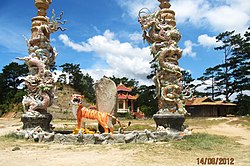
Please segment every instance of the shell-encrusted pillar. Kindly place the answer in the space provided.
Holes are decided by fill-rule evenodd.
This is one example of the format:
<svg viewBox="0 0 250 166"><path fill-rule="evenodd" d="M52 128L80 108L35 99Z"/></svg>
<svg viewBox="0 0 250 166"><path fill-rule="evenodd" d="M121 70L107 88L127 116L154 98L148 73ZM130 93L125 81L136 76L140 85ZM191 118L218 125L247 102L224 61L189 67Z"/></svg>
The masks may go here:
<svg viewBox="0 0 250 166"><path fill-rule="evenodd" d="M182 50L178 47L178 43L181 38L180 32L176 29L175 12L169 8L171 7L169 0L157 0L160 2L159 9L153 13L149 13L145 8L140 11L139 15L138 20L141 25L143 32L143 37L151 46L151 53L153 57L152 63L154 63L156 67L156 73L154 77L154 81L157 89L158 107L159 111L153 116L157 126L169 127L174 129L181 130L184 120L185 120L184 115L186 111L184 107L182 95L182 87L180 81L182 76L178 62L182 55Z"/></svg>
<svg viewBox="0 0 250 166"><path fill-rule="evenodd" d="M53 0L35 0L35 5L38 10L36 17L32 18L32 26L31 30L32 34L30 39L25 39L28 47L28 56L22 58L18 58L19 60L23 60L29 69L29 75L25 79L25 84L27 88L27 95L23 97L23 101L22 101L25 114L22 115L21 119L24 124L23 129L32 128L39 126L46 130L50 130L50 122L52 118L51 114L47 113L47 108L52 105L54 98L54 81L50 67L54 65L57 54L56 49L50 45L50 34L58 30L59 29L64 30L58 25L66 23L64 22L60 22L62 14L55 21L55 16L54 11L52 11L53 15L51 20L46 16L46 12Z"/></svg>

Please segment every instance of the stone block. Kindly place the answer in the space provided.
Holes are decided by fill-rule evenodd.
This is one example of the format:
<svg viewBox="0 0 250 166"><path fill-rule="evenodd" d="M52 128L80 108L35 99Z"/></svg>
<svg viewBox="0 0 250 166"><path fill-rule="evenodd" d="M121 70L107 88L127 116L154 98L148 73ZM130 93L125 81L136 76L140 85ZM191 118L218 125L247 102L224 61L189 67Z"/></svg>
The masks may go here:
<svg viewBox="0 0 250 166"><path fill-rule="evenodd" d="M103 78L98 81L97 81L95 85L96 99L97 110L100 111L110 113L112 114L116 112L113 111L116 111L117 97L117 92L116 85L111 79L105 78Z"/></svg>
<svg viewBox="0 0 250 166"><path fill-rule="evenodd" d="M49 131L51 131L51 127L50 123L52 119L52 115L49 113L43 113L35 112L37 113L32 113L26 112L28 113L22 114L21 119L21 120L23 123L23 127L24 131L26 129L31 129L35 128L39 126L45 131L51 132Z"/></svg>

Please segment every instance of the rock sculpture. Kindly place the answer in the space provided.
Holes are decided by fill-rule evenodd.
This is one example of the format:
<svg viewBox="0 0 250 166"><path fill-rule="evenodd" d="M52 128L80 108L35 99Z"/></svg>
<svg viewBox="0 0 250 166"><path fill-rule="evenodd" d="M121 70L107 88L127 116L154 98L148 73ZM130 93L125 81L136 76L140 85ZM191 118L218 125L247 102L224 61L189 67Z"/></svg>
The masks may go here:
<svg viewBox="0 0 250 166"><path fill-rule="evenodd" d="M101 110L102 112L106 112L112 115L116 116L117 112L117 90L116 85L111 79L104 77L103 77L95 83L95 88L96 102L97 110ZM104 128L99 124L98 125L98 130L102 133L104 132ZM112 123L113 124L117 123L116 122L113 118Z"/></svg>
<svg viewBox="0 0 250 166"><path fill-rule="evenodd" d="M106 112L112 115L116 115L117 109L116 111L117 99L117 90L116 85L111 79L104 77L103 77L95 83L95 88L96 100L97 110L101 110L102 112Z"/></svg>
<svg viewBox="0 0 250 166"><path fill-rule="evenodd" d="M53 15L51 21L46 15L46 11L49 7L53 0L35 0L35 5L38 10L38 15L32 19L32 35L30 39L26 39L28 50L29 55L25 57L16 59L23 60L29 69L29 75L25 79L25 84L27 88L27 95L23 97L23 104L24 112L28 112L30 114L39 115L39 113L47 113L47 108L52 105L54 97L54 80L50 71L50 67L54 65L57 52L55 48L50 45L50 34L57 31L59 29L63 31L66 30L59 26L65 23L65 21L61 22L62 17L63 13L61 13L60 17L55 19L55 15L54 10L52 11ZM24 126L28 127L37 127L29 124L24 124ZM29 121L26 115L26 122Z"/></svg>
<svg viewBox="0 0 250 166"><path fill-rule="evenodd" d="M147 9L143 8L139 13L138 20L141 25L143 32L143 37L151 46L151 54L153 55L153 59L152 63L156 64L156 72L154 80L157 90L158 106L159 110L157 114L155 119L162 117L165 115L180 115L183 119L182 115L187 113L184 107L182 91L182 87L180 81L182 76L178 62L182 55L182 51L177 45L181 37L180 32L176 29L175 14L173 10L169 9L171 6L168 0L158 0L161 4L159 5L160 9L150 14ZM170 124L156 124L158 125L162 125L166 127L170 127ZM181 129L178 126L177 129Z"/></svg>

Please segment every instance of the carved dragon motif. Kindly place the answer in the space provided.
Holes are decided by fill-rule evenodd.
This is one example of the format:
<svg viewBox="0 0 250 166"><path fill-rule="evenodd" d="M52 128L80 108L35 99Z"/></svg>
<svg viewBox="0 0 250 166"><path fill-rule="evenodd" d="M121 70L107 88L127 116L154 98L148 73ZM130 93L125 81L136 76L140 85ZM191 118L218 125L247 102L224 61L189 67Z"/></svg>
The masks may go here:
<svg viewBox="0 0 250 166"><path fill-rule="evenodd" d="M152 62L158 64L156 74L154 80L157 89L157 95L159 102L159 106L160 112L178 112L182 114L186 113L183 103L182 87L180 84L180 80L182 76L181 70L178 64L178 60L181 58L182 50L178 48L177 44L181 38L181 34L179 32L176 28L175 16L175 12L169 9L170 5L167 1L162 3L160 6L161 9L156 11L151 14L148 9L144 8L140 11L138 17L138 21L141 25L143 32L142 38L147 41L151 46L151 53L154 58Z"/></svg>
<svg viewBox="0 0 250 166"><path fill-rule="evenodd" d="M23 97L23 105L24 111L30 111L28 112L39 111L37 112L43 111L47 111L47 107L51 106L54 98L54 93L53 89L54 85L54 80L52 74L50 70L50 66L54 63L57 53L56 49L51 46L49 38L50 34L60 29L61 31L67 30L59 26L65 24L66 21L59 21L62 19L63 13L60 14L60 17L55 19L55 14L53 9L52 13L53 15L51 21L45 16L38 16L35 20L36 21L33 27L33 32L32 37L28 41L25 37L28 48L29 55L25 57L21 58L16 58L20 60L24 60L25 64L28 66L30 74L25 78L25 82L27 89L28 94ZM42 21L38 25L38 21L36 19L40 19L41 17ZM47 0L43 3L51 3L51 0ZM45 19L48 22L43 22Z"/></svg>

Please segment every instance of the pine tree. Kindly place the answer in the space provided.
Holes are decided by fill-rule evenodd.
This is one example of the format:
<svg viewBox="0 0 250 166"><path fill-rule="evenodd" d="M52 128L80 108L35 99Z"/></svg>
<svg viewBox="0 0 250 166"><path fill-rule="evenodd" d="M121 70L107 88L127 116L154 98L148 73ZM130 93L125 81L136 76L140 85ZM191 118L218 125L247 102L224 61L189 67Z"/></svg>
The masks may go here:
<svg viewBox="0 0 250 166"><path fill-rule="evenodd" d="M200 85L206 85L206 88L204 90L207 92L203 94L200 95L205 96L212 96L210 97L214 100L216 96L218 96L222 94L221 89L221 85L220 81L217 81L218 79L219 78L215 76L217 76L221 74L222 72L221 68L218 66L216 66L212 68L211 67L206 69L202 77L201 77L197 79L202 81L202 84ZM214 78L216 77L216 79ZM210 83L207 83L208 82Z"/></svg>
<svg viewBox="0 0 250 166"><path fill-rule="evenodd" d="M69 76L69 84L75 89L85 96L86 99L90 102L94 102L95 98L94 84L94 80L92 78L88 73L85 75L81 72L80 65L81 64L64 63L66 64L61 65L60 67L64 68L62 70L63 72L68 74ZM63 77L62 75L61 78Z"/></svg>
<svg viewBox="0 0 250 166"><path fill-rule="evenodd" d="M211 90L212 99L213 98L220 95L224 95L227 101L229 101L230 96L237 92L242 94L244 90L250 90L250 68L249 63L250 63L249 59L250 55L250 47L249 38L250 40L249 31L250 29L248 29L243 36L240 34L234 34L234 31L229 32L227 31L220 34L216 37L217 41L222 43L222 45L216 48L214 50L223 51L224 57L224 62L213 67L208 68L200 79L204 82L209 79L212 80L212 85L207 87L207 90Z"/></svg>
<svg viewBox="0 0 250 166"><path fill-rule="evenodd" d="M221 64L214 67L218 69L217 76L215 77L215 81L217 81L219 85L222 89L225 89L221 93L225 95L226 101L229 101L229 97L234 93L232 79L232 69L229 67L233 64L230 63L230 58L232 55L232 53L234 46L232 43L232 37L235 31L231 31L231 32L226 31L226 32L221 33L216 37L217 41L217 42L221 42L223 43L222 46L216 47L215 50L222 50L224 54L224 63Z"/></svg>

